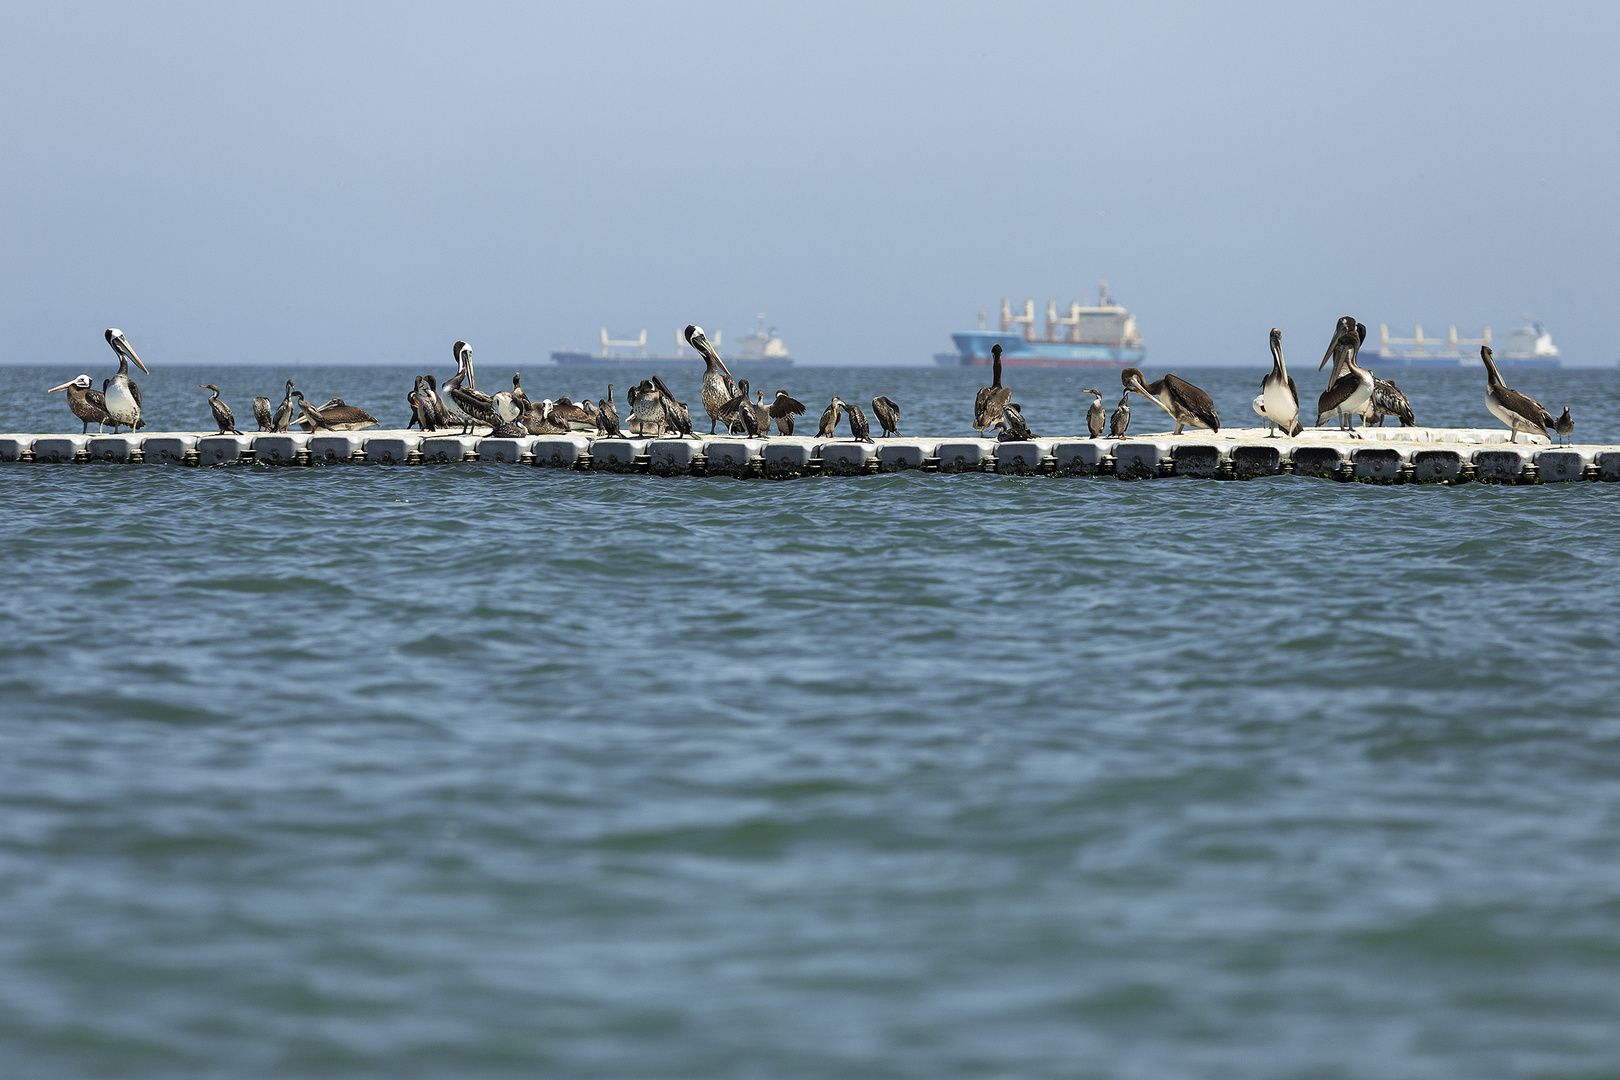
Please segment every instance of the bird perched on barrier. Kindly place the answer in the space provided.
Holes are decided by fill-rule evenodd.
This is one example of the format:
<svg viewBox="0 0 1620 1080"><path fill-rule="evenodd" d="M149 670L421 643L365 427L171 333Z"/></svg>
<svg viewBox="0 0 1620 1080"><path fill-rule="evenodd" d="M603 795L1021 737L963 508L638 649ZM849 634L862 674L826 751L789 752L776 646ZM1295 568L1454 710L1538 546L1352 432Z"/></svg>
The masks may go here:
<svg viewBox="0 0 1620 1080"><path fill-rule="evenodd" d="M863 411L855 404L846 402L835 396L833 400L846 414L851 431L852 438L858 442L872 442L868 420Z"/></svg>
<svg viewBox="0 0 1620 1080"><path fill-rule="evenodd" d="M333 398L320 407L310 405L300 392L295 391L302 414L299 423L308 425L310 430L353 431L380 425L376 418L358 407L348 405L340 398Z"/></svg>
<svg viewBox="0 0 1620 1080"><path fill-rule="evenodd" d="M409 430L414 426L425 432L428 430L422 419L420 399L417 391L414 387L407 395L407 401L410 411L410 416L404 430Z"/></svg>
<svg viewBox="0 0 1620 1080"><path fill-rule="evenodd" d="M93 388L93 382L89 374L81 374L71 381L49 389L47 393L66 391L70 411L83 422L81 434L87 433L88 423L98 422L98 432L111 420L106 411L104 393Z"/></svg>
<svg viewBox="0 0 1620 1080"><path fill-rule="evenodd" d="M1002 384L1002 348L999 343L992 346L992 385L980 389L976 395L973 427L982 434L999 419L1002 408L1010 399L1010 389Z"/></svg>
<svg viewBox="0 0 1620 1080"><path fill-rule="evenodd" d="M898 427L900 412L898 405L884 395L872 398L873 415L879 420L883 437L900 437Z"/></svg>
<svg viewBox="0 0 1620 1080"><path fill-rule="evenodd" d="M627 393L627 401L631 410L632 434L657 437L664 432L665 418L661 397L650 380L644 379L638 385L630 387Z"/></svg>
<svg viewBox="0 0 1620 1080"><path fill-rule="evenodd" d="M1018 403L1008 402L1002 407L1002 417L997 421L997 425L1001 430L998 436L998 441L1028 441L1034 437L1021 413L1021 407Z"/></svg>
<svg viewBox="0 0 1620 1080"><path fill-rule="evenodd" d="M828 407L821 416L817 434L817 438L829 438L833 436L840 413L840 399L834 394Z"/></svg>
<svg viewBox="0 0 1620 1080"><path fill-rule="evenodd" d="M208 400L209 407L221 435L228 433L235 434L242 434L235 426L233 412L226 403L220 400L218 387L212 384L200 384L199 388L207 389L212 392Z"/></svg>
<svg viewBox="0 0 1620 1080"><path fill-rule="evenodd" d="M599 417L604 435L613 438L622 438L618 413L613 400L614 384L608 384L606 399L599 399L597 404Z"/></svg>
<svg viewBox="0 0 1620 1080"><path fill-rule="evenodd" d="M532 404L526 393L521 386L521 372L514 372L512 379L512 387L511 394L512 398L518 405L521 414L527 414Z"/></svg>
<svg viewBox="0 0 1620 1080"><path fill-rule="evenodd" d="M1095 397L1087 409L1086 418L1089 437L1096 438L1103 434L1107 424L1107 413L1102 403L1102 396L1096 388L1082 391Z"/></svg>
<svg viewBox="0 0 1620 1080"><path fill-rule="evenodd" d="M141 395L138 385L129 378L128 365L131 360L145 373L150 374L149 370L130 346L122 331L115 328L108 328L103 335L119 359L118 371L103 387L104 406L115 433L120 425L136 430L141 426Z"/></svg>
<svg viewBox="0 0 1620 1080"><path fill-rule="evenodd" d="M1259 400L1262 407L1255 409L1271 424L1291 437L1299 435L1303 430L1299 417L1298 387L1287 371L1281 344L1281 330L1275 327L1270 330L1269 342L1273 358L1273 369L1262 379L1262 391Z"/></svg>
<svg viewBox="0 0 1620 1080"><path fill-rule="evenodd" d="M1131 391L1128 387L1122 394L1121 398L1111 418L1109 431L1110 437L1125 439L1131 415L1129 400Z"/></svg>
<svg viewBox="0 0 1620 1080"><path fill-rule="evenodd" d="M469 433L475 425L494 427L500 422L495 410L492 397L476 389L472 360L472 349L467 342L459 340L453 344L453 354L457 362L457 373L444 385L451 399L463 415L457 419L463 421L463 434Z"/></svg>
<svg viewBox="0 0 1620 1080"><path fill-rule="evenodd" d="M433 431L447 427L459 421L454 418L438 393L436 379L430 373L416 377L415 390L417 395L419 414L424 423L423 431Z"/></svg>
<svg viewBox="0 0 1620 1080"><path fill-rule="evenodd" d="M1208 428L1213 431L1219 431L1219 417L1208 394L1185 380L1168 373L1149 385L1139 368L1130 367L1122 371L1122 384L1126 388L1152 400L1167 412L1176 423L1173 434L1180 435L1186 425Z"/></svg>
<svg viewBox="0 0 1620 1080"><path fill-rule="evenodd" d="M737 395L737 384L716 351L711 346L701 328L695 325L688 325L684 332L685 340L702 356L705 366L700 392L700 400L706 412L711 417L711 436L717 422L724 422L729 429L735 414L734 410L728 411L726 407Z"/></svg>
<svg viewBox="0 0 1620 1080"><path fill-rule="evenodd" d="M252 402L253 413L257 424L257 431L269 431L274 420L270 399L265 396L255 396Z"/></svg>
<svg viewBox="0 0 1620 1080"><path fill-rule="evenodd" d="M1386 416L1395 416L1403 427L1415 426L1415 417L1409 401L1395 383L1375 377L1371 394L1361 413L1364 425L1375 421L1381 427Z"/></svg>
<svg viewBox="0 0 1620 1080"><path fill-rule="evenodd" d="M1501 378L1489 346L1481 346L1481 357L1487 372L1486 404L1491 413L1510 427L1510 442L1515 442L1518 433L1547 435L1547 428L1556 426L1558 421L1535 399L1507 387Z"/></svg>
<svg viewBox="0 0 1620 1080"><path fill-rule="evenodd" d="M296 412L293 402L294 384L293 379L287 379L283 401L276 407L270 430L274 432L283 432L288 429Z"/></svg>
<svg viewBox="0 0 1620 1080"><path fill-rule="evenodd" d="M1332 357L1334 365L1328 386L1320 396L1316 427L1332 416L1340 417L1341 425L1353 435L1353 417L1362 415L1362 410L1371 398L1375 376L1358 365L1357 357L1365 330L1358 334L1356 321L1351 316L1343 316L1338 321L1334 335L1319 367L1319 371Z"/></svg>
<svg viewBox="0 0 1620 1080"><path fill-rule="evenodd" d="M1268 433L1272 432L1275 426L1267 415L1263 392L1252 399L1251 408L1262 420L1263 427Z"/></svg>
<svg viewBox="0 0 1620 1080"><path fill-rule="evenodd" d="M665 424L676 431L677 436L683 438L687 436L696 437L686 403L678 401L659 376L655 375L651 379L657 392L662 406Z"/></svg>
<svg viewBox="0 0 1620 1080"><path fill-rule="evenodd" d="M552 404L549 415L552 420L565 424L573 432L594 433L598 430L596 420L585 410L571 401L567 396L561 396Z"/></svg>
<svg viewBox="0 0 1620 1080"><path fill-rule="evenodd" d="M567 424L552 417L551 413L554 403L549 399L545 399L540 402L531 404L530 411L523 417L523 425L530 435L548 435L567 434L570 430Z"/></svg>
<svg viewBox="0 0 1620 1080"><path fill-rule="evenodd" d="M1572 435L1574 426L1569 407L1565 405L1562 413L1554 422L1554 429L1562 443L1566 440L1572 442Z"/></svg>
<svg viewBox="0 0 1620 1080"><path fill-rule="evenodd" d="M794 428L794 417L804 413L805 407L802 403L788 395L785 390L779 389L774 400L768 407L769 415L775 422L779 433L786 436L792 436Z"/></svg>
<svg viewBox="0 0 1620 1080"><path fill-rule="evenodd" d="M736 395L724 403L722 407L723 414L732 417L733 425L742 427L748 437L767 437L770 420L768 410L761 404L757 406L750 399L750 390L748 380L743 379L736 382Z"/></svg>

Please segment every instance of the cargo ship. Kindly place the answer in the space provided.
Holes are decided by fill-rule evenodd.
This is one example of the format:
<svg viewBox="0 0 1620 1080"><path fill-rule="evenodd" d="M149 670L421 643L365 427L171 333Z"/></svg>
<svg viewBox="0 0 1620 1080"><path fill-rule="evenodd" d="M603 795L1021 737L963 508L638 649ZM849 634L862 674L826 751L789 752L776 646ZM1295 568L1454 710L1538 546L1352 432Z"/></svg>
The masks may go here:
<svg viewBox="0 0 1620 1080"><path fill-rule="evenodd" d="M979 313L980 329L951 334L956 351L934 354L935 362L942 366L989 366L993 345L1001 344L1003 365L1010 367L1078 368L1121 368L1140 365L1146 355L1134 316L1110 297L1106 280L1099 284L1098 304L1088 307L1072 301L1066 316L1059 316L1055 302L1048 300L1044 336L1036 336L1034 300L1025 300L1022 314L1014 314L1007 298L1002 299L999 332L985 329L985 313Z"/></svg>
<svg viewBox="0 0 1620 1080"><path fill-rule="evenodd" d="M1492 347L1493 359L1503 368L1560 368L1559 350L1542 324L1527 320L1524 326L1508 332L1499 342L1493 343L1492 330L1487 324L1479 338L1461 338L1453 324L1445 338L1426 337L1421 325L1415 327L1413 336L1408 338L1392 337L1386 324L1380 324L1377 348L1368 343L1362 350L1362 363L1369 367L1452 368L1464 366L1481 366L1479 351L1480 346Z"/></svg>
<svg viewBox="0 0 1620 1080"><path fill-rule="evenodd" d="M649 354L647 347L647 332L644 327L635 338L613 339L605 327L601 329L599 351L593 353L563 348L551 352L553 363L566 366L639 366L702 365L702 358L684 341L684 326L675 332L676 352L669 354ZM747 368L792 366L794 360L774 327L766 327L766 316L760 313L756 330L742 336L735 351L725 351L723 332L717 329L709 336L716 350L728 367L735 364Z"/></svg>

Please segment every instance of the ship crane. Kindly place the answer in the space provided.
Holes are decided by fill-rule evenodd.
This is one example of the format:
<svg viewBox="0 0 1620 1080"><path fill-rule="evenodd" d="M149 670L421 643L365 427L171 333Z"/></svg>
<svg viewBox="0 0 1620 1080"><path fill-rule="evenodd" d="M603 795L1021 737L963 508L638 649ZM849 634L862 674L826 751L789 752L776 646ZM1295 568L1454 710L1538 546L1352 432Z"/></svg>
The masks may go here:
<svg viewBox="0 0 1620 1080"><path fill-rule="evenodd" d="M1442 343L1439 339L1425 337L1422 326L1417 324L1412 338L1396 338L1390 336L1387 324L1380 324L1380 355L1390 355L1390 345L1411 346L1415 354L1422 355L1426 346L1439 347ZM1492 336L1490 326L1484 326L1481 338L1459 338L1456 326L1451 325L1445 342L1446 351L1438 355L1461 356L1465 347L1470 352L1481 346L1492 346Z"/></svg>
<svg viewBox="0 0 1620 1080"><path fill-rule="evenodd" d="M1003 297L1001 308L1001 329L1003 333L1008 332L1016 325L1023 324L1023 337L1028 341L1035 341L1033 329L1035 319L1033 299L1026 299L1023 314L1017 317L1012 314L1008 299Z"/></svg>
<svg viewBox="0 0 1620 1080"><path fill-rule="evenodd" d="M1079 342L1080 314L1081 306L1078 301L1071 301L1068 317L1058 317L1055 304L1050 298L1048 302L1046 341L1060 341ZM1064 327L1068 328L1062 337L1058 336L1057 327Z"/></svg>
<svg viewBox="0 0 1620 1080"><path fill-rule="evenodd" d="M609 356L609 348L637 348L639 356L646 357L647 332L645 328L641 329L638 338L618 340L610 338L608 330L603 326L600 337L602 356Z"/></svg>

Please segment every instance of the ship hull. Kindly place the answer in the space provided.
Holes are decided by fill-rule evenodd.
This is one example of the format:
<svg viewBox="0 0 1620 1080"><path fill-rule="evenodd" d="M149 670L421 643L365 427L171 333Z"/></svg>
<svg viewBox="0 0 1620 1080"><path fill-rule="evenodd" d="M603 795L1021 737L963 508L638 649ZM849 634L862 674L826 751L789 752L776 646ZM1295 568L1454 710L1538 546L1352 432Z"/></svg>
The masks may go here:
<svg viewBox="0 0 1620 1080"><path fill-rule="evenodd" d="M1394 354L1389 355L1363 352L1358 363L1372 371L1382 368L1423 369L1457 369L1466 367L1482 371L1483 365L1477 356L1421 356ZM1512 356L1492 355L1498 367L1504 369L1535 369L1546 370L1561 368L1559 358L1526 356Z"/></svg>
<svg viewBox="0 0 1620 1080"><path fill-rule="evenodd" d="M1145 358L1145 350L1097 343L1027 340L1018 334L980 331L951 334L958 352L935 354L935 362L942 366L984 367L992 365L991 350L996 343L1002 345L1002 365L1011 368L1120 368L1140 365Z"/></svg>
<svg viewBox="0 0 1620 1080"><path fill-rule="evenodd" d="M551 352L551 360L560 366L649 368L674 366L702 368L703 359L696 354L652 356L604 356L590 353L560 350ZM728 368L753 369L790 367L795 362L790 358L770 358L744 359L733 357L722 357Z"/></svg>

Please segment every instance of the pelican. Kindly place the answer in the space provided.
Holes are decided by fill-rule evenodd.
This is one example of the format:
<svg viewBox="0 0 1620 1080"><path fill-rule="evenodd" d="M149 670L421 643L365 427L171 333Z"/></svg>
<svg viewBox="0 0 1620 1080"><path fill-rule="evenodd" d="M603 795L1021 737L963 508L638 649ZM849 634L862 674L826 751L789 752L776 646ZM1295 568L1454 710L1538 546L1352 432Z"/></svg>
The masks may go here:
<svg viewBox="0 0 1620 1080"><path fill-rule="evenodd" d="M872 399L872 406L874 414L880 422L883 437L900 437L898 427L900 411L896 403L885 396L879 396Z"/></svg>
<svg viewBox="0 0 1620 1080"><path fill-rule="evenodd" d="M1510 427L1510 442L1515 442L1518 432L1547 436L1547 427L1555 427L1559 422L1537 401L1508 387L1503 383L1494 361L1491 349L1487 346L1481 346L1481 358L1486 368L1488 383L1485 401L1490 412Z"/></svg>
<svg viewBox="0 0 1620 1080"><path fill-rule="evenodd" d="M116 433L120 424L136 431L141 421L141 395L138 386L128 376L128 365L131 360L145 373L151 373L131 347L121 330L109 327L103 335L119 359L118 373L104 386L105 409Z"/></svg>
<svg viewBox="0 0 1620 1080"><path fill-rule="evenodd" d="M598 414L607 437L618 438L622 436L617 409L613 400L614 385L608 384L606 398L598 400Z"/></svg>
<svg viewBox="0 0 1620 1080"><path fill-rule="evenodd" d="M677 401L672 393L659 376L653 375L652 381L661 402L665 423L676 431L678 437L683 438L689 435L696 437L686 403Z"/></svg>
<svg viewBox="0 0 1620 1080"><path fill-rule="evenodd" d="M1572 437L1574 424L1568 407L1566 404L1561 415L1554 421L1554 429L1559 437L1561 443L1567 439L1572 443Z"/></svg>
<svg viewBox="0 0 1620 1080"><path fill-rule="evenodd" d="M781 435L792 436L794 428L794 417L804 413L805 407L802 403L789 396L785 390L779 389L775 398L768 408L770 416L776 423L778 431Z"/></svg>
<svg viewBox="0 0 1620 1080"><path fill-rule="evenodd" d="M415 385L421 417L425 422L424 430L432 431L447 427L456 421L438 393L436 378L430 374L417 376Z"/></svg>
<svg viewBox="0 0 1620 1080"><path fill-rule="evenodd" d="M1149 398L1159 405L1177 422L1173 434L1181 435L1185 425L1207 428L1219 432L1219 417L1208 394L1187 381L1168 373L1149 385L1139 369L1131 367L1122 370L1122 385L1128 390Z"/></svg>
<svg viewBox="0 0 1620 1080"><path fill-rule="evenodd" d="M252 407L258 431L269 431L273 422L273 416L270 399L265 396L257 396L253 398Z"/></svg>
<svg viewBox="0 0 1620 1080"><path fill-rule="evenodd" d="M1334 336L1319 366L1320 371L1330 357L1334 359L1333 372L1328 386L1320 396L1316 426L1320 426L1329 416L1339 416L1342 426L1356 437L1353 427L1353 420L1371 398L1374 382L1373 375L1358 365L1357 356L1361 342L1354 319L1346 315L1339 319Z"/></svg>
<svg viewBox="0 0 1620 1080"><path fill-rule="evenodd" d="M341 398L336 398L319 407L310 405L299 392L295 391L303 415L298 423L307 425L309 430L352 431L381 426L376 418L357 407L347 405Z"/></svg>
<svg viewBox="0 0 1620 1080"><path fill-rule="evenodd" d="M737 424L743 428L748 437L765 437L768 433L769 420L768 413L763 422L750 399L750 390L748 380L743 379L736 382L736 394L722 405L722 415L730 416Z"/></svg>
<svg viewBox="0 0 1620 1080"><path fill-rule="evenodd" d="M868 421L863 411L856 405L844 401L835 395L832 399L833 404L843 409L846 413L853 440L857 442L872 442Z"/></svg>
<svg viewBox="0 0 1620 1080"><path fill-rule="evenodd" d="M513 424L521 418L524 412L511 391L501 390L492 395L491 406L499 423L497 427L507 427Z"/></svg>
<svg viewBox="0 0 1620 1080"><path fill-rule="evenodd" d="M1299 418L1299 406L1297 386L1287 371L1281 344L1281 330L1275 327L1270 330L1269 340L1273 361L1273 370L1263 378L1260 400L1263 407L1256 410L1270 423L1289 436L1297 436L1304 430Z"/></svg>
<svg viewBox="0 0 1620 1080"><path fill-rule="evenodd" d="M1010 389L1002 384L1002 348L999 343L992 346L992 385L980 389L976 395L973 427L982 434L998 420L1002 409L1010 399Z"/></svg>
<svg viewBox="0 0 1620 1080"><path fill-rule="evenodd" d="M572 402L570 398L563 396L556 399L549 412L550 418L554 421L564 423L571 431L595 434L599 428L596 421L588 412Z"/></svg>
<svg viewBox="0 0 1620 1080"><path fill-rule="evenodd" d="M998 436L998 441L1027 441L1035 437L1029 428L1021 413L1021 407L1018 403L1008 402L1003 406L1001 419L996 422L1001 430Z"/></svg>
<svg viewBox="0 0 1620 1080"><path fill-rule="evenodd" d="M829 405L820 418L820 422L817 434L817 438L829 438L833 436L839 416L840 404L840 399L834 394Z"/></svg>
<svg viewBox="0 0 1620 1080"><path fill-rule="evenodd" d="M551 412L554 402L550 399L545 399L540 402L531 404L531 411L524 416L524 426L530 435L544 435L567 434L570 430L567 424L551 417Z"/></svg>
<svg viewBox="0 0 1620 1080"><path fill-rule="evenodd" d="M1410 404L1402 391L1392 382L1374 377L1373 389L1368 402L1361 411L1364 426L1376 419L1378 426L1382 426L1385 416L1395 416L1403 427L1415 426L1415 418Z"/></svg>
<svg viewBox="0 0 1620 1080"><path fill-rule="evenodd" d="M218 433L222 435L227 433L242 434L235 426L233 413L227 404L220 400L218 387L212 384L200 384L199 388L207 389L212 392L209 398L208 403L214 419L219 429Z"/></svg>
<svg viewBox="0 0 1620 1080"><path fill-rule="evenodd" d="M1131 412L1129 404L1129 398L1131 391L1128 387L1123 392L1119 403L1112 415L1109 430L1110 437L1121 439L1128 438L1126 434L1130 420Z"/></svg>
<svg viewBox="0 0 1620 1080"><path fill-rule="evenodd" d="M294 383L293 379L287 379L285 386L285 391L283 400L276 408L270 428L271 432L286 431L291 423L295 410L293 405Z"/></svg>
<svg viewBox="0 0 1620 1080"><path fill-rule="evenodd" d="M472 349L467 342L459 340L453 344L453 351L458 367L457 372L445 385L451 399L462 412L463 434L469 433L476 424L493 428L499 425L500 419L496 412L492 397L475 388L472 358Z"/></svg>
<svg viewBox="0 0 1620 1080"><path fill-rule="evenodd" d="M717 422L725 422L729 428L735 417L735 411L727 412L726 407L737 395L737 385L723 362L707 340L702 329L695 325L688 325L684 332L685 339L703 358L705 365L700 394L701 401L706 412L711 417L711 436Z"/></svg>
<svg viewBox="0 0 1620 1080"><path fill-rule="evenodd" d="M1107 413L1102 403L1102 397L1099 391L1095 389L1083 390L1083 393L1094 395L1094 400L1088 407L1086 417L1089 437L1097 438L1104 432L1107 422Z"/></svg>
<svg viewBox="0 0 1620 1080"><path fill-rule="evenodd" d="M91 377L87 374L82 374L71 381L49 389L47 393L66 391L68 403L72 413L83 422L81 434L86 434L90 422L98 422L98 432L110 419L105 407L105 399L102 391L94 390Z"/></svg>
<svg viewBox="0 0 1620 1080"><path fill-rule="evenodd" d="M660 397L650 380L644 379L641 383L630 388L627 394L627 401L630 407L635 434L656 437L663 433L665 422L664 414Z"/></svg>

